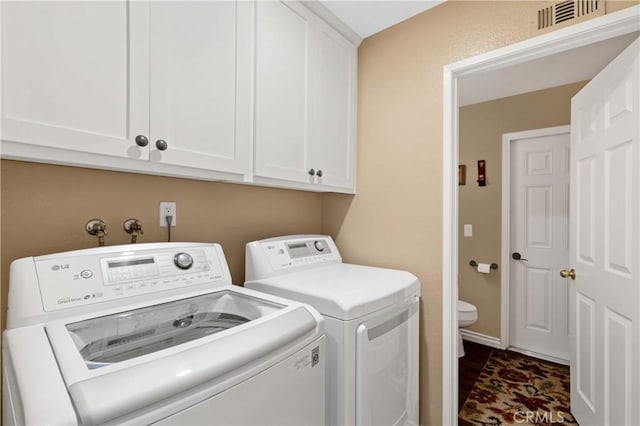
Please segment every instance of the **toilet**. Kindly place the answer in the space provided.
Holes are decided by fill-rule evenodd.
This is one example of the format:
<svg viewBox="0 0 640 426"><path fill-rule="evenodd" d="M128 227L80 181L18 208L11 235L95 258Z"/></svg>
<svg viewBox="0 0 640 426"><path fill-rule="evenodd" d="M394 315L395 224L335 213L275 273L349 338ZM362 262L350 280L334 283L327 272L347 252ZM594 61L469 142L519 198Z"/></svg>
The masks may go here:
<svg viewBox="0 0 640 426"><path fill-rule="evenodd" d="M462 337L460 330L460 328L464 327L468 327L476 322L478 317L477 310L476 306L467 302L460 300L457 301L458 323L458 357L462 357L465 355Z"/></svg>

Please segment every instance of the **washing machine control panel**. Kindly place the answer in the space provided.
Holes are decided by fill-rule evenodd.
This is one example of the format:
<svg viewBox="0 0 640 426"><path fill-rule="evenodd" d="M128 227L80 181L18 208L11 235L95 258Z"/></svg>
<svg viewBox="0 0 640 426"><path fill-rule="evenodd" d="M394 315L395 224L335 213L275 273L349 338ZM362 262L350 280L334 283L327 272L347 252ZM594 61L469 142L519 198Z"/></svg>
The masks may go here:
<svg viewBox="0 0 640 426"><path fill-rule="evenodd" d="M231 285L228 270L222 253L216 245L199 245L199 246L137 250L133 247L128 251L112 252L105 251L95 254L89 253L81 255L61 257L53 255L36 258L35 263L44 310L52 311L115 299L136 296L206 283Z"/></svg>
<svg viewBox="0 0 640 426"><path fill-rule="evenodd" d="M261 242L261 247L263 252L269 260L269 263L274 270L278 270L316 265L326 263L333 263L340 262L341 258L333 242L330 237L321 237L313 236L308 238L303 238L288 240L269 240Z"/></svg>

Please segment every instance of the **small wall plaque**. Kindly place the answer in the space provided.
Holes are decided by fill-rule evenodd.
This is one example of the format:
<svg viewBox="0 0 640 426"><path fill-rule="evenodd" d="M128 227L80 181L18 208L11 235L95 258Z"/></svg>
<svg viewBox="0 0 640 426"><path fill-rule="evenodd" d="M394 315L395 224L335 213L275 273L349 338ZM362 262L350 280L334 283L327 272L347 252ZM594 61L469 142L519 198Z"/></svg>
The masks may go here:
<svg viewBox="0 0 640 426"><path fill-rule="evenodd" d="M485 160L479 160L478 163L478 177L477 184L482 187L487 185L486 184Z"/></svg>

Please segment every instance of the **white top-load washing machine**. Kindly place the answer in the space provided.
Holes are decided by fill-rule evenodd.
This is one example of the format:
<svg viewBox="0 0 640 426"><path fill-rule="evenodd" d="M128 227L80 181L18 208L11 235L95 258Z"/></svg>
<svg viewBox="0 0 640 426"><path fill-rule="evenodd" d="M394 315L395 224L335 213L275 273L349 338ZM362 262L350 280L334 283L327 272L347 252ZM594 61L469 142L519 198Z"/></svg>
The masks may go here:
<svg viewBox="0 0 640 426"><path fill-rule="evenodd" d="M246 287L307 303L316 308L325 317L325 328L328 342L327 387L327 417L329 425L418 425L418 376L419 280L409 272L343 263L339 252L331 237L318 235L301 235L275 238L249 243L246 248Z"/></svg>
<svg viewBox="0 0 640 426"><path fill-rule="evenodd" d="M4 425L149 424L198 425L325 425L325 341L322 318L314 309L299 303L233 286L222 248L216 244L182 243L155 243L106 247L21 259L11 263L8 309L8 327L4 334L4 390L3 395Z"/></svg>

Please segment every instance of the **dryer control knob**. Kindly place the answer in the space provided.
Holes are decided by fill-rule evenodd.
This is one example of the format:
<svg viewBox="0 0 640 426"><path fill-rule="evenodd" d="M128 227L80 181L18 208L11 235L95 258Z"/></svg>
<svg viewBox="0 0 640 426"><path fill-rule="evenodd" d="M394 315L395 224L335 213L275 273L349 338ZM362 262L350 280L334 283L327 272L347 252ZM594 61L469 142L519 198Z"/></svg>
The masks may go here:
<svg viewBox="0 0 640 426"><path fill-rule="evenodd" d="M193 264L193 259L191 255L187 253L182 252L177 254L174 257L174 262L177 267L181 269L189 269Z"/></svg>
<svg viewBox="0 0 640 426"><path fill-rule="evenodd" d="M315 248L319 251L321 252L325 250L325 246L323 242L321 241L315 241L314 244Z"/></svg>

